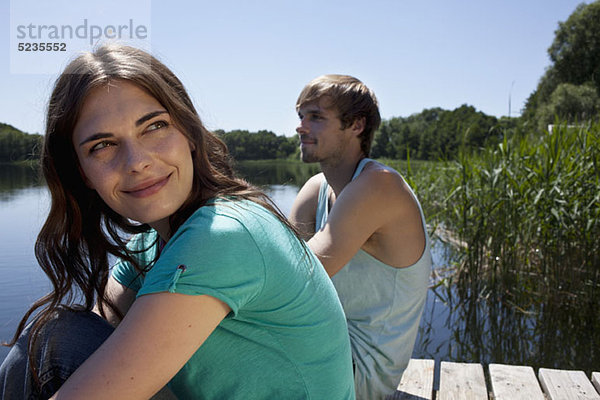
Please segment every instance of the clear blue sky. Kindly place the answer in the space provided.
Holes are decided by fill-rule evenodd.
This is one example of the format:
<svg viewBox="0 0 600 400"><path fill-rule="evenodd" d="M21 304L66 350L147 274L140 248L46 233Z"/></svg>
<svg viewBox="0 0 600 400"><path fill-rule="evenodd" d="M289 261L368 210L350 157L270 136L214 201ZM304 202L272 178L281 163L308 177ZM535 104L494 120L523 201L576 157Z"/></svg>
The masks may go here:
<svg viewBox="0 0 600 400"><path fill-rule="evenodd" d="M373 0L369 2L352 0L184 1L177 0L163 1L140 0L152 5L149 10L150 50L170 67L186 85L205 124L211 129L265 129L289 136L294 134L297 119L294 106L298 93L309 80L324 73L342 73L356 76L373 89L378 97L383 118L406 116L433 107L452 109L467 103L488 114L497 116L508 115L508 98L512 98L512 116L517 115L550 62L547 52L560 21L565 21L581 0L430 0ZM10 39L14 34L10 27L10 0L0 0L1 29L0 34L0 87L2 92L0 120L27 132L43 133L45 107L55 76L50 74L15 74L10 72ZM138 12L109 5L102 13L116 19L125 19ZM49 24L62 19L69 9L55 9L44 14ZM104 3L96 0L92 4L97 13Z"/></svg>

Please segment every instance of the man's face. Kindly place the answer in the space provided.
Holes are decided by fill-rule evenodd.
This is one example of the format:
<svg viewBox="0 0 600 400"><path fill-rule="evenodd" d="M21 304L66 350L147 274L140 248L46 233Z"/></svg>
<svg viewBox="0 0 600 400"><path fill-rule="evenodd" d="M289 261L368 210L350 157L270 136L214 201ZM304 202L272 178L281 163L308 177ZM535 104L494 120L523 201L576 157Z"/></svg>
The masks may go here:
<svg viewBox="0 0 600 400"><path fill-rule="evenodd" d="M352 129L352 125L342 130L342 124L334 107L330 107L330 101L326 98L321 98L316 102L308 103L302 106L298 110L298 114L300 121L296 130L299 136L302 161L307 163L320 162L335 163L343 158L350 146L355 145L360 146L356 131Z"/></svg>

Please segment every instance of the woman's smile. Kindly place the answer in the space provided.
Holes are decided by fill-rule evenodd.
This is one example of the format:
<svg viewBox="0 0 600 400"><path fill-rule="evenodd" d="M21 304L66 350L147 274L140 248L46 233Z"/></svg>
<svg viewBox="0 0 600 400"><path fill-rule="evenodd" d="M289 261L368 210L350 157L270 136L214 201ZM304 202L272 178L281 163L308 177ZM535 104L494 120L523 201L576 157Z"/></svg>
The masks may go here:
<svg viewBox="0 0 600 400"><path fill-rule="evenodd" d="M142 198L151 196L161 190L168 182L171 176L171 173L166 176L149 180L142 183L130 189L122 190L127 194L138 198Z"/></svg>

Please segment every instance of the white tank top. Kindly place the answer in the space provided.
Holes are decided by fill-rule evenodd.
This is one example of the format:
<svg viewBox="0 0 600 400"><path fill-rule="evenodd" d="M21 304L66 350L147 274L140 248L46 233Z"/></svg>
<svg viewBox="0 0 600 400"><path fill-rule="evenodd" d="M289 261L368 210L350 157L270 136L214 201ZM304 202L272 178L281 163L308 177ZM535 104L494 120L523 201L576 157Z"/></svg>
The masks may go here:
<svg viewBox="0 0 600 400"><path fill-rule="evenodd" d="M357 399L382 399L395 392L401 377L409 362L417 335L420 319L424 308L432 263L430 248L430 240L427 234L425 219L419 202L411 189L411 193L418 205L426 238L425 249L417 262L409 267L395 268L380 261L361 249L332 279L345 312L347 319L353 358L356 365L355 376L355 386ZM323 227L328 217L328 184L325 179L320 188L316 221L316 232ZM366 158L358 164L352 180L359 175L367 163L376 161Z"/></svg>

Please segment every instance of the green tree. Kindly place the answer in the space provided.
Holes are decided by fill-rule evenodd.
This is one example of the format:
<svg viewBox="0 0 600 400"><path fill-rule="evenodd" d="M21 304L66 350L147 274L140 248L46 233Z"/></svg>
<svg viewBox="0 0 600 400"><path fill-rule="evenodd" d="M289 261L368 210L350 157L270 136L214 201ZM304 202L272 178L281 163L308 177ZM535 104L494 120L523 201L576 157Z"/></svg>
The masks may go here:
<svg viewBox="0 0 600 400"><path fill-rule="evenodd" d="M237 160L253 160L266 159L287 158L294 154L298 146L297 141L293 138L288 138L282 135L278 136L273 132L265 130L261 130L257 132L250 132L246 130L235 130L227 132L220 130L215 131L226 144L232 157Z"/></svg>
<svg viewBox="0 0 600 400"><path fill-rule="evenodd" d="M589 4L580 4L565 22L559 23L559 27L555 33L555 38L548 51L558 78L560 82L578 85L591 81L600 93L600 0Z"/></svg>
<svg viewBox="0 0 600 400"><path fill-rule="evenodd" d="M26 160L31 160L39 158L39 152L41 144L42 136L35 134L28 134L19 130L8 124L0 123L0 162L14 162Z"/></svg>
<svg viewBox="0 0 600 400"><path fill-rule="evenodd" d="M498 120L494 117L485 114L468 105L463 105L454 110L450 111L439 108L424 109L421 113L411 115L406 118L396 117L383 121L375 136L371 155L375 157L399 159L406 159L410 153L411 158L422 159L454 159L460 147L479 148L492 142L496 143L501 137L502 130L498 129Z"/></svg>
<svg viewBox="0 0 600 400"><path fill-rule="evenodd" d="M393 119L388 121L383 121L379 129L375 133L371 150L371 156L375 158L395 158L395 152L393 140L393 129L391 126Z"/></svg>
<svg viewBox="0 0 600 400"><path fill-rule="evenodd" d="M578 103L584 107L590 100L590 92L585 88L592 87L600 96L600 0L589 4L580 4L565 22L560 22L558 28L555 32L555 38L548 51L552 64L545 72L540 80L536 89L527 100L523 115L523 119L530 124L539 127L544 125L548 119L553 120L554 116L549 117L548 113L557 105L557 97L571 97L575 95L581 95L586 96L578 101L567 101L572 105ZM572 87L567 89L563 87L556 96L554 94L561 84L569 84L577 86L585 86L580 90L576 90ZM572 110L571 114L562 116L572 119L585 113L586 110Z"/></svg>
<svg viewBox="0 0 600 400"><path fill-rule="evenodd" d="M600 111L600 98L596 90L591 83L580 85L576 85L568 83L561 83L554 91L550 97L549 101L537 110L536 118L538 122L538 128L541 132L558 117L561 121L569 123L575 123L581 121L589 120L597 116Z"/></svg>

